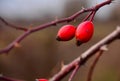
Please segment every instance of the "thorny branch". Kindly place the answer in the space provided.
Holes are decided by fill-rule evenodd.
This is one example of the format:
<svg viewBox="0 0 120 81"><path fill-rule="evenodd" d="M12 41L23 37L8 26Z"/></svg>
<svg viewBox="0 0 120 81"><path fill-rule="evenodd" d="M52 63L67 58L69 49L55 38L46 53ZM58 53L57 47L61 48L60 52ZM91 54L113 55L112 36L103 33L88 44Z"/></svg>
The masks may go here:
<svg viewBox="0 0 120 81"><path fill-rule="evenodd" d="M59 23L68 22L72 21L76 18L82 14L86 12L89 12L94 11L95 12L100 8L106 5L111 3L113 1L111 0L106 0L106 1L96 5L96 6L89 8L85 8L87 9L83 8L81 10L69 17L57 20L52 21L41 25L30 29L26 29L18 26L16 26L7 22L1 17L0 18L1 21L7 25L12 27L13 28L21 30L25 30L25 32L17 38L15 39L17 40L15 40L6 47L0 50L0 54L7 53L13 48L17 46L15 45L18 44L25 38L31 34L35 32L43 29L48 27L53 26Z"/></svg>
<svg viewBox="0 0 120 81"><path fill-rule="evenodd" d="M111 43L115 40L120 38L120 27L117 27L114 31L107 36L96 44L91 47L86 51L82 54L80 54L82 55L71 62L67 65L64 65L66 66L61 69L63 70L61 70L50 79L49 81L60 81L62 79L69 73L75 69L76 64L80 64L80 68L81 66L81 65L85 64L88 60L90 58L94 55L95 55L96 52L100 50L100 49L103 45L107 45Z"/></svg>
<svg viewBox="0 0 120 81"><path fill-rule="evenodd" d="M101 50L100 54L101 53L104 51L101 51L106 49L100 49L105 45L107 45L111 43L117 39L120 39L120 27L117 27L115 30L103 39L91 47L77 58L67 65L64 65L61 70L50 79L48 80L51 81L59 81L65 77L65 76L76 68L76 64L79 64L79 67L81 67L81 65L85 64L89 59L90 58L94 55L95 55L95 53ZM1 77L0 75L0 80L13 81L20 81L18 80L12 80L11 78L5 77ZM91 70L93 70L95 66L95 63L93 67ZM98 57L97 61L99 59L99 55ZM90 76L89 76L90 78L92 77ZM97 62L96 60L95 62ZM73 74L74 76L74 73Z"/></svg>
<svg viewBox="0 0 120 81"><path fill-rule="evenodd" d="M92 21L94 17L96 12L98 11L98 9L106 5L111 3L114 0L106 0L106 1L96 5L96 6L89 8L82 8L81 10L69 17L61 19L58 20L58 19L41 25L33 28L29 29L22 27L14 25L8 22L1 17L0 16L0 21L1 21L6 25L19 30L25 31L24 33L17 38L11 43L6 47L0 50L0 54L7 53L18 44L25 38L31 34L35 32L51 26L53 26L59 23L67 22L71 22L72 21L82 14L86 12L89 12L88 17L87 15L85 19L83 19L83 21L86 20L92 15L92 19L91 17ZM60 71L52 77L49 81L59 81L65 77L66 75L72 71L73 71L69 79L69 81L71 81L72 80L76 73L79 68L80 67L87 62L89 58L93 56L97 51L101 51L100 47L101 48L104 45L110 44L111 43L118 38L120 38L120 27L117 28L117 29L112 32L112 33L102 40L93 46L81 55L81 56L77 58L73 61L67 65L64 65ZM90 71L88 75L88 81L91 81L92 74L96 64L103 51L99 53L98 58L97 56L92 66L91 67ZM1 77L0 76L0 80L13 81L18 81L20 80L15 80L8 77L3 77L5 76Z"/></svg>

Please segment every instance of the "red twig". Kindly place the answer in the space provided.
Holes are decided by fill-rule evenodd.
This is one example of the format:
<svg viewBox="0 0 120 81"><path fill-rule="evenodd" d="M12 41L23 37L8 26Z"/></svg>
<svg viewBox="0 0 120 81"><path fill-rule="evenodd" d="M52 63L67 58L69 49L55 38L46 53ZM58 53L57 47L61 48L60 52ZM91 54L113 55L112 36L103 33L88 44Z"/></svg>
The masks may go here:
<svg viewBox="0 0 120 81"><path fill-rule="evenodd" d="M76 64L76 66L71 75L72 76L70 76L68 81L72 81L72 80L77 72L79 70L80 66L79 64Z"/></svg>
<svg viewBox="0 0 120 81"><path fill-rule="evenodd" d="M69 22L73 20L83 13L93 11L97 11L97 10L105 5L110 4L112 0L106 0L105 2L98 4L95 6L91 8L86 9L84 8L79 11L71 16L67 18L65 18L58 20L52 21L44 24L31 29L29 29L22 34L22 35L17 38L15 39L17 40L15 40L10 44L6 47L0 50L0 54L4 53L8 53L12 48L14 48L16 43L19 43L25 38L29 35L33 33L34 32L38 31L45 28L58 24L58 23ZM7 24L9 24L3 20L2 19L1 17L1 19L2 21ZM14 26L13 24L13 27L10 23L9 26L10 24L13 28ZM21 28L22 27L18 28L21 29ZM24 29L22 30L27 30L25 29ZM15 28L17 28L16 26Z"/></svg>
<svg viewBox="0 0 120 81"><path fill-rule="evenodd" d="M96 11L93 11L90 21L93 21L94 17L96 13Z"/></svg>
<svg viewBox="0 0 120 81"><path fill-rule="evenodd" d="M52 77L49 81L59 81L63 78L69 73L73 70L75 69L75 65L78 64L82 65L90 58L94 55L95 55L96 52L99 51L102 46L105 45L112 43L112 42L120 37L120 27L116 27L118 28L115 30L110 34L106 37L96 44L94 45L82 54L81 55L81 56L77 58L67 65L60 71Z"/></svg>
<svg viewBox="0 0 120 81"><path fill-rule="evenodd" d="M17 26L7 22L6 20L1 17L0 16L0 20L6 25L19 30L26 31L29 29L23 27Z"/></svg>
<svg viewBox="0 0 120 81"><path fill-rule="evenodd" d="M19 80L8 77L4 76L0 76L0 81L2 80L3 81L25 81L23 80Z"/></svg>
<svg viewBox="0 0 120 81"><path fill-rule="evenodd" d="M83 20L84 21L88 20L88 18L92 15L94 11L90 12Z"/></svg>

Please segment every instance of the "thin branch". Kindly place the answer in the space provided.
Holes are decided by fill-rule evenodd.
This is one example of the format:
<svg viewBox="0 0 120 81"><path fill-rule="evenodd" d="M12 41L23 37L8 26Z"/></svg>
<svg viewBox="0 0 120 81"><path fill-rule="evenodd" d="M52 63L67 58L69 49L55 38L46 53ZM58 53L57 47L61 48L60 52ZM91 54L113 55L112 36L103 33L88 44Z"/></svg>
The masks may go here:
<svg viewBox="0 0 120 81"><path fill-rule="evenodd" d="M95 6L91 8L86 9L84 8L83 8L79 11L71 16L67 18L65 18L58 20L52 21L39 26L35 27L31 29L29 29L26 31L10 44L6 47L0 50L0 54L7 53L13 48L14 48L16 43L19 43L25 38L31 34L35 32L43 29L48 27L53 26L59 23L68 22L72 21L83 13L87 12L96 11L100 8L106 5L111 3L112 0L106 0L105 2L98 4Z"/></svg>
<svg viewBox="0 0 120 81"><path fill-rule="evenodd" d="M29 29L23 27L14 25L8 22L4 19L1 17L0 16L0 21L1 21L6 25L19 30L26 31Z"/></svg>
<svg viewBox="0 0 120 81"><path fill-rule="evenodd" d="M87 81L92 81L93 72L95 68L95 67L98 62L104 51L106 51L106 45L105 45L103 46L102 46L100 50L96 53L95 58L93 62L90 67L88 74Z"/></svg>
<svg viewBox="0 0 120 81"><path fill-rule="evenodd" d="M77 64L84 65L82 64L87 63L85 62L89 60L88 59L92 57L94 55L95 55L96 52L100 50L100 49L103 45L107 45L111 43L120 37L120 27L117 27L114 31L107 36L96 44L94 45L82 54L80 54L82 55L71 62L67 65L65 66L67 67L65 67L52 77L49 81L60 81L62 79L69 73L73 70L74 70L75 66L75 64Z"/></svg>
<svg viewBox="0 0 120 81"><path fill-rule="evenodd" d="M90 12L83 20L84 21L88 20L88 18L92 15L94 11Z"/></svg>
<svg viewBox="0 0 120 81"><path fill-rule="evenodd" d="M76 66L68 80L68 81L72 81L72 80L77 72L79 70L80 66L79 64L76 64Z"/></svg>
<svg viewBox="0 0 120 81"><path fill-rule="evenodd" d="M4 76L0 76L0 81L2 80L3 81L26 81L24 80L19 80L8 77Z"/></svg>
<svg viewBox="0 0 120 81"><path fill-rule="evenodd" d="M24 33L15 40L5 48L1 50L0 49L0 54L4 53L8 53L12 48L16 47L16 44L19 44L25 37L29 35L31 31L27 31Z"/></svg>
<svg viewBox="0 0 120 81"><path fill-rule="evenodd" d="M93 11L90 21L93 21L94 17L96 13L96 11Z"/></svg>

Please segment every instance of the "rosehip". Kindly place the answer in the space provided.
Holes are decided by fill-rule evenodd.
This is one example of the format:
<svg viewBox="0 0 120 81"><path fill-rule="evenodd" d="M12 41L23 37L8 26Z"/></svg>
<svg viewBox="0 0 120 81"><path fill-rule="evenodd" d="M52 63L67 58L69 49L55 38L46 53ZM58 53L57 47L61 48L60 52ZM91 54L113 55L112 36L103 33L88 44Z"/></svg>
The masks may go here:
<svg viewBox="0 0 120 81"><path fill-rule="evenodd" d="M75 33L76 38L77 42L77 44L76 42L77 46L82 45L80 44L88 42L91 38L93 34L94 30L94 26L92 22L90 21L87 21L83 22L80 24L78 26Z"/></svg>
<svg viewBox="0 0 120 81"><path fill-rule="evenodd" d="M49 81L46 79L38 79L38 81Z"/></svg>
<svg viewBox="0 0 120 81"><path fill-rule="evenodd" d="M75 35L75 30L76 30L75 26L71 25L66 25L62 27L61 27L59 31L58 30L57 38L55 38L59 41L67 41L72 39Z"/></svg>

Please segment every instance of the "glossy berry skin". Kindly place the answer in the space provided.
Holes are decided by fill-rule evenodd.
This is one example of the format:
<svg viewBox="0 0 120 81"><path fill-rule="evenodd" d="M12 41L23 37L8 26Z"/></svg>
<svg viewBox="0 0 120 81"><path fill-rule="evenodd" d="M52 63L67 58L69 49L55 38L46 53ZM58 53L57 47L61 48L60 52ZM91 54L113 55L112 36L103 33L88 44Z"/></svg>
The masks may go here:
<svg viewBox="0 0 120 81"><path fill-rule="evenodd" d="M77 44L76 42L77 46L82 45L80 44L88 42L91 38L93 34L94 30L94 26L92 22L90 21L85 21L80 24L78 26L75 33L76 38L77 42Z"/></svg>
<svg viewBox="0 0 120 81"><path fill-rule="evenodd" d="M49 81L46 79L39 79L36 81Z"/></svg>
<svg viewBox="0 0 120 81"><path fill-rule="evenodd" d="M70 40L75 36L75 32L76 30L75 26L71 25L66 25L62 27L61 27L58 32L56 40L57 39L59 41L66 41Z"/></svg>

